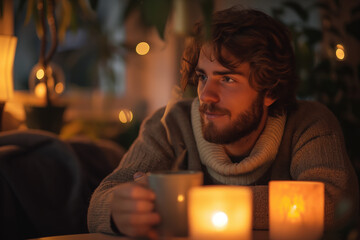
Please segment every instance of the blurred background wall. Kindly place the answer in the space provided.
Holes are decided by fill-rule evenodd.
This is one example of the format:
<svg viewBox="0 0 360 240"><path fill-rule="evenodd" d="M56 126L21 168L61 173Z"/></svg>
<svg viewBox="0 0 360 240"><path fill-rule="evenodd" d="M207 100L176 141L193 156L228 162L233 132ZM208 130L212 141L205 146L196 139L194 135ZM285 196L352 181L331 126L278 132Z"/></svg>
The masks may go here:
<svg viewBox="0 0 360 240"><path fill-rule="evenodd" d="M167 103L171 97L171 90L179 81L179 71L181 56L187 32L186 28L194 22L204 17L204 11L220 10L237 4L261 10L285 23L292 32L299 76L301 81L298 92L298 98L318 100L327 105L339 119L343 127L350 155L354 163L359 165L360 160L358 147L360 143L360 79L360 46L359 41L360 3L354 0L305 0L275 1L259 0L216 0L212 1L166 0L146 0L128 14L127 8L132 1L120 0L94 1L81 0L77 1L64 0L56 2L56 14L59 19L60 43L51 61L62 69L66 87L59 97L67 103L65 115L65 125L61 130L61 134L64 138L79 134L84 134L95 138L102 137L113 139L127 146L136 136L140 122L148 115ZM11 113L16 121L7 120L7 128L20 128L26 116L22 106L31 102L37 103L29 92L29 77L31 70L39 60L40 42L37 32L36 14L29 14L29 4L35 1L14 0L14 34L18 39L14 68L15 98L8 103L5 110ZM145 41L151 49L145 54L136 52L136 46Z"/></svg>

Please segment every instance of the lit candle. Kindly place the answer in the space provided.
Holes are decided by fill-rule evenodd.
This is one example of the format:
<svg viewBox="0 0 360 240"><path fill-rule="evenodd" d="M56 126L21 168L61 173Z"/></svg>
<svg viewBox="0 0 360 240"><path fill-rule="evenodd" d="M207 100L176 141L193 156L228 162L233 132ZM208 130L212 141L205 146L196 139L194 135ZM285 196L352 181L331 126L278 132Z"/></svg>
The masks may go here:
<svg viewBox="0 0 360 240"><path fill-rule="evenodd" d="M251 239L252 233L252 193L249 187L233 186L207 186L205 187L196 187L191 189L189 193L188 205L189 225L189 234L191 239L203 240L217 240L221 239L223 240L240 239L247 240Z"/></svg>
<svg viewBox="0 0 360 240"><path fill-rule="evenodd" d="M269 184L269 209L270 239L273 240L301 240L305 239L310 240L320 239L323 233L324 217L324 183L318 182L292 181L271 181Z"/></svg>

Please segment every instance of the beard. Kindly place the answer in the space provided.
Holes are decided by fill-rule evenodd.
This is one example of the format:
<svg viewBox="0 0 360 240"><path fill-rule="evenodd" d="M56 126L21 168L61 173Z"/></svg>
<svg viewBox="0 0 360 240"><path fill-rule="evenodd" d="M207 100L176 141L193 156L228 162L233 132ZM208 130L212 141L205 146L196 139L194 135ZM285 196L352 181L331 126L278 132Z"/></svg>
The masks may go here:
<svg viewBox="0 0 360 240"><path fill-rule="evenodd" d="M204 113L207 111L225 114L231 116L231 112L227 109L218 107L214 104L202 104L199 108L201 118L202 130L203 136L206 141L218 144L229 144L235 142L240 139L247 136L257 129L261 121L263 114L263 103L264 97L260 93L248 109L244 112L240 114L228 125L221 129L217 128L213 122L205 123L204 118Z"/></svg>

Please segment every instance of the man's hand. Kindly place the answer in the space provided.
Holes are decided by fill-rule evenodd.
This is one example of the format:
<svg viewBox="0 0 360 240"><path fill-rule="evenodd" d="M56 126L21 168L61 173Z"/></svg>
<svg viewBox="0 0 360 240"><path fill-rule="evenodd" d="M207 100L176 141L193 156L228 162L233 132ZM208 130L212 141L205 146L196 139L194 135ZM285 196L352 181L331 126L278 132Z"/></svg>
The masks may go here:
<svg viewBox="0 0 360 240"><path fill-rule="evenodd" d="M155 194L148 188L147 177L145 173L138 172L134 174L134 182L125 183L117 186L113 193L113 198L111 204L111 215L114 223L118 230L126 235L131 237L146 236L152 238L157 235L152 227L160 222L160 216L154 211L154 204Z"/></svg>

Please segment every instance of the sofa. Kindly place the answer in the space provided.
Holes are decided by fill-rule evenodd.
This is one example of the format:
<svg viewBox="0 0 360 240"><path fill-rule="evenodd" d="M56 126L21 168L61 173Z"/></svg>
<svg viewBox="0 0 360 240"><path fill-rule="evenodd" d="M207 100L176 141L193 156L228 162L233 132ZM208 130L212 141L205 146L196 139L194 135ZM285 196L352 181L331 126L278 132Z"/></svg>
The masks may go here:
<svg viewBox="0 0 360 240"><path fill-rule="evenodd" d="M0 132L0 239L19 239L36 238L48 236L83 233L87 232L86 218L89 201L92 193L104 177L110 173L118 164L125 151L121 146L107 140L93 140L86 138L75 138L68 140L60 139L58 135L49 132L38 130L14 130Z"/></svg>

